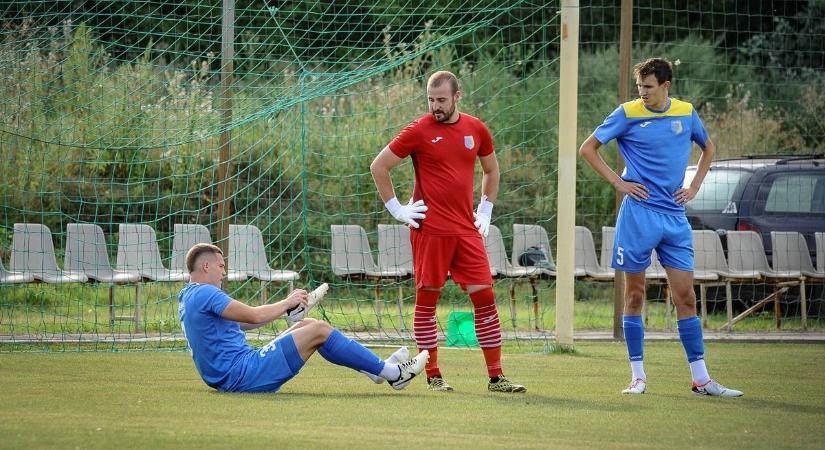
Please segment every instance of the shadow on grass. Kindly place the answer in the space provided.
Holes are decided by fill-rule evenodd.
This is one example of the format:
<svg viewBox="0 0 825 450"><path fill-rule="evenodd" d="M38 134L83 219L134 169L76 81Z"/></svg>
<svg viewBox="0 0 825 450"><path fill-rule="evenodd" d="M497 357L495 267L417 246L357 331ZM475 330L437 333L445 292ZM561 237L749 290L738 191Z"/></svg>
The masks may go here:
<svg viewBox="0 0 825 450"><path fill-rule="evenodd" d="M432 401L442 399L451 403L457 400L477 402L494 402L504 404L522 404L527 406L564 408L570 410L616 412L626 411L627 405L617 402L611 403L600 401L592 401L569 397L559 397L536 394L473 393L469 392L453 393L448 394L425 392L421 393L416 392L411 395L400 395L394 391L357 393L345 392L305 392L251 393L230 393L213 391L212 394L224 396L228 399L233 398L246 402L253 401L269 402L274 401L288 402L310 400L321 400L325 401L336 400L382 400L400 401L409 400L413 401L422 400ZM644 409L644 405L633 405L637 409Z"/></svg>

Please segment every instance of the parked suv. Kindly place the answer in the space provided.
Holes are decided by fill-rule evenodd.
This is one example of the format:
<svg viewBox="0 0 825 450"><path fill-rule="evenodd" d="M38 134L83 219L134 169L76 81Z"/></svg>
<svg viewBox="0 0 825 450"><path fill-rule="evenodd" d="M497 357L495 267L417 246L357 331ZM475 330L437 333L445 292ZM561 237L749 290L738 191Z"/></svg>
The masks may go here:
<svg viewBox="0 0 825 450"><path fill-rule="evenodd" d="M713 161L697 196L686 205L686 215L693 229L730 230L752 230L761 234L769 261L771 261L771 231L797 231L805 236L812 256L815 260L815 243L814 232L825 232L825 156L819 154L796 156L749 156ZM690 166L686 172L685 187L691 182L697 166Z"/></svg>

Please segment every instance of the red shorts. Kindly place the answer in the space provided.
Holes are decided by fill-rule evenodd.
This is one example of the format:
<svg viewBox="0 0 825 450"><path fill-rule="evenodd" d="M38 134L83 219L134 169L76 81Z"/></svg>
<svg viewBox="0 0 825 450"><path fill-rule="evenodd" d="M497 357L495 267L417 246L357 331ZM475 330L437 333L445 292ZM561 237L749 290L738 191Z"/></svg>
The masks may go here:
<svg viewBox="0 0 825 450"><path fill-rule="evenodd" d="M468 236L429 236L414 230L410 233L414 268L416 288L428 287L441 288L445 283L449 272L454 282L462 286L471 285L492 285L493 281L488 258L483 240L480 234Z"/></svg>

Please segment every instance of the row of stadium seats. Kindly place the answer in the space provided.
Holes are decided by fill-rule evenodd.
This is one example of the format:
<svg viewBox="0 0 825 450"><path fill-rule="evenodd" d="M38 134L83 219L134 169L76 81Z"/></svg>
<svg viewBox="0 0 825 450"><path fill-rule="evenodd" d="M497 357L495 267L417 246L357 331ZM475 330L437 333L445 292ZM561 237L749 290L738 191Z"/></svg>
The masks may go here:
<svg viewBox="0 0 825 450"><path fill-rule="evenodd" d="M43 282L52 284L94 282L108 283L110 287L110 321L125 319L140 323L140 281L170 282L188 281L189 276L185 266L185 254L195 243L212 243L210 234L206 226L195 224L175 224L170 266L169 270L163 265L155 231L147 224L119 224L119 237L116 266L112 267L103 230L99 225L69 223L67 227L63 269L58 268L51 231L45 225L33 223L16 223L14 229L9 271L0 263L0 284ZM272 269L267 261L262 234L254 225L230 225L228 245L229 270L227 276L228 281L244 281L249 278L261 280L261 298L266 299L266 283L271 282L286 282L291 286L300 275L295 271ZM136 283L136 304L134 316L118 317L114 315L114 285Z"/></svg>
<svg viewBox="0 0 825 450"><path fill-rule="evenodd" d="M799 286L803 313L802 321L804 328L806 304L805 282L825 283L825 233L816 233L817 261L814 267L804 236L796 232L775 232L771 233L773 248L773 267L769 266L761 236L754 231L730 231L726 233L727 256L719 234L710 230L693 230L695 258L694 280L699 287L702 320L707 325L707 310L706 289L713 286L725 286L728 321L726 327L729 331L735 322L773 300L777 306L781 295L790 286ZM413 267L408 226L378 224L378 264L373 259L366 231L359 225L332 225L332 270L338 277L361 277L375 280L404 278L412 275ZM492 272L495 277L529 282L533 291L534 318L538 318L538 304L536 280L540 278L554 278L556 275L548 232L540 225L514 224L512 244L509 259L501 230L492 224L485 244ZM586 281L610 282L615 278L614 270L610 267L615 228L602 226L601 254L597 256L593 235L588 228L579 225L575 229L575 278ZM732 317L731 283L771 283L777 288L772 295L756 303L752 308L736 318ZM655 283L666 284L667 274L653 251L651 265L646 272L646 278ZM521 264L523 255L530 249L540 249L546 258L546 264L530 266ZM515 282L510 289L511 312L514 327L516 321ZM670 328L670 298L667 294L666 322ZM399 288L399 311L402 306L403 296ZM376 308L380 304L376 290Z"/></svg>

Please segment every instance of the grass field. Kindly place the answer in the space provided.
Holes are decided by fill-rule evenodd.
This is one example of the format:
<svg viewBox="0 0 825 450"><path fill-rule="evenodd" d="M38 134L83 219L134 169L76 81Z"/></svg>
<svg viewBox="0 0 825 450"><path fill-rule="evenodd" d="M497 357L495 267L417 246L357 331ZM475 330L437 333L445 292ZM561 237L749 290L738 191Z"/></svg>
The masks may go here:
<svg viewBox="0 0 825 450"><path fill-rule="evenodd" d="M809 448L825 448L825 346L813 344L753 344L711 343L707 345L708 367L721 382L746 391L740 399L696 397L689 392L689 372L679 342L651 342L647 344L648 394L630 397L618 394L630 377L623 343L581 343L574 354L542 354L515 347L505 347L505 368L513 379L528 385L529 393L521 395L487 393L480 351L443 349L440 358L445 377L458 391L450 394L427 392L424 382L415 382L401 393L369 382L363 375L329 364L317 355L279 394L218 394L200 382L187 352L0 353L0 385L4 386L0 411L0 448L355 448ZM390 348L376 348L381 356L390 353Z"/></svg>

